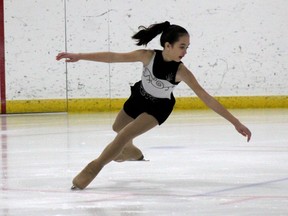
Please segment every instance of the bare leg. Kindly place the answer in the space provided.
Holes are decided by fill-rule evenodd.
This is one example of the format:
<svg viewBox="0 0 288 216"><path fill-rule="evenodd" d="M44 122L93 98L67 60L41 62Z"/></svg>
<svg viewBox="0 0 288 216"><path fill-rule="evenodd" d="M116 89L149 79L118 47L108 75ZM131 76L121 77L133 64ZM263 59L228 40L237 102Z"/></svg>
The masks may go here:
<svg viewBox="0 0 288 216"><path fill-rule="evenodd" d="M117 156L118 156L128 142L130 142L136 137L146 132L154 127L158 125L158 121L152 116L146 113L142 113L142 114L128 124L121 130L119 132L112 142L106 147L98 158L88 164L73 180L73 186L80 189L84 189L92 181L105 165L112 161Z"/></svg>
<svg viewBox="0 0 288 216"><path fill-rule="evenodd" d="M143 160L144 157L143 154L140 149L136 147L133 143L133 140L130 140L125 146L119 155L114 158L114 161L119 162L128 161L139 160ZM113 125L113 130L118 133L120 131L128 124L134 120L133 118L126 114L124 110L122 109L117 116Z"/></svg>

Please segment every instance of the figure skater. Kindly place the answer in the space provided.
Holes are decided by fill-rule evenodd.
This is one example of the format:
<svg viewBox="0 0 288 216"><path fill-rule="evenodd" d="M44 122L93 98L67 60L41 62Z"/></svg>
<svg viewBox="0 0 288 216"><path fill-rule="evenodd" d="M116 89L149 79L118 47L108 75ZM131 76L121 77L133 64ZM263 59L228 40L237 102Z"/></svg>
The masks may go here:
<svg viewBox="0 0 288 216"><path fill-rule="evenodd" d="M138 47L142 45L146 46L152 39L161 33L160 43L164 50L155 50L141 49L125 53L106 52L84 53L69 53L63 52L58 54L56 60L66 59L66 62L75 62L82 60L111 63L120 62L143 62L143 73L140 81L135 83L131 88L131 95L125 103L122 110L119 112L113 125L113 129L117 134L114 139L103 151L98 158L90 162L73 180L73 184L72 189L82 189L86 188L102 169L106 165L112 161L143 160L144 157L140 149L133 144L133 139L158 125L161 125L168 117L172 111L175 103L175 99L173 95L174 88L182 81L186 83L206 105L234 125L235 129L242 135L247 137L247 143L251 137L251 131L245 126L202 88L195 78L193 74L181 61L187 52L189 44L189 34L186 29L178 25L171 25L167 20L166 22L154 24L148 27L140 26L139 31L131 37L136 40Z"/></svg>

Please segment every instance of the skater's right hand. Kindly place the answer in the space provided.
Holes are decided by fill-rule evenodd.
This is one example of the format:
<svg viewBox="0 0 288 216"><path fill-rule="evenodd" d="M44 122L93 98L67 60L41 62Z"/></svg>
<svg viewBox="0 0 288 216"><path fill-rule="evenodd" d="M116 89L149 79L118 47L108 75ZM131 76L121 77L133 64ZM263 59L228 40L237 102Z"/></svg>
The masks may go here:
<svg viewBox="0 0 288 216"><path fill-rule="evenodd" d="M80 60L80 55L78 54L72 53L63 52L59 53L56 57L57 62L58 61L64 58L66 59L65 62L76 62Z"/></svg>

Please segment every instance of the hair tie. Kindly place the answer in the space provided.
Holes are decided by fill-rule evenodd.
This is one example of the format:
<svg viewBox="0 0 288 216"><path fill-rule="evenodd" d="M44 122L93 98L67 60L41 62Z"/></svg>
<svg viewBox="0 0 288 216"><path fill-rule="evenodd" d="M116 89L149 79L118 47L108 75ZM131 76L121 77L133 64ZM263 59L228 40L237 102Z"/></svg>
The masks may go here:
<svg viewBox="0 0 288 216"><path fill-rule="evenodd" d="M169 21L165 21L164 24L165 29L169 28L170 26L170 22Z"/></svg>

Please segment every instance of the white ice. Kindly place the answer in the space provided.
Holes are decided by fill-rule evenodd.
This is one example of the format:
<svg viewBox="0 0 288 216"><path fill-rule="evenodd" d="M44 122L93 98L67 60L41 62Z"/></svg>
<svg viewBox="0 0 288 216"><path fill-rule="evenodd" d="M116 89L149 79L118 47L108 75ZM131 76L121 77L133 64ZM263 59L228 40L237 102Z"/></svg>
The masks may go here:
<svg viewBox="0 0 288 216"><path fill-rule="evenodd" d="M237 133L231 124L210 110L174 112L167 122L134 140L136 145L142 149L148 162L127 162L119 163L113 162L106 166L86 190L78 191L70 190L72 179L86 164L98 156L101 151L115 135L111 128L116 113L80 114L65 114L1 115L1 119L0 200L0 215L5 216L79 215L116 216L167 216L171 215L180 216L185 215L194 216L249 216L273 216L288 215L288 109L255 109L253 110L231 110L231 112L250 128L253 134L251 141L247 143L245 137Z"/></svg>

